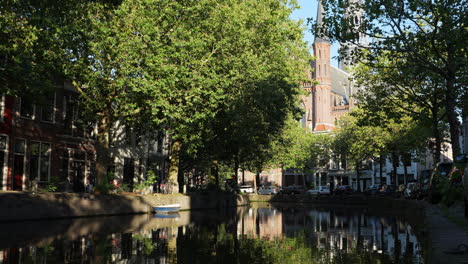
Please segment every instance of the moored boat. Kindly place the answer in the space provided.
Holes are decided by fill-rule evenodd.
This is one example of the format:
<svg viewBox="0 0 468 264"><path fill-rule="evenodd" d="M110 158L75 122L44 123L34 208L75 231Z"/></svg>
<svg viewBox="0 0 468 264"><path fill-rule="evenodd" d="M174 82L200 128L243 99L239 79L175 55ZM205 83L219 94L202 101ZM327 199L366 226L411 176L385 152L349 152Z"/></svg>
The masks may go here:
<svg viewBox="0 0 468 264"><path fill-rule="evenodd" d="M153 207L155 213L175 213L179 211L181 206L179 205L181 204L172 204L168 205L164 205L158 206Z"/></svg>

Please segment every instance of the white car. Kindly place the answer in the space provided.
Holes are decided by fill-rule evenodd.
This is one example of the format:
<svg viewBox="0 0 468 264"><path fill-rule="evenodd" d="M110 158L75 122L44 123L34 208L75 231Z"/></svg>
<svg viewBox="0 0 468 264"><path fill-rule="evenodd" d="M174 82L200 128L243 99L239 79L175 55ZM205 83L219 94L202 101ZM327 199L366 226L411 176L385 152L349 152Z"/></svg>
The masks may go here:
<svg viewBox="0 0 468 264"><path fill-rule="evenodd" d="M243 186L239 186L239 192L242 193L254 193L254 189L253 186L247 185L241 185Z"/></svg>
<svg viewBox="0 0 468 264"><path fill-rule="evenodd" d="M328 186L321 186L317 189L312 189L307 191L308 194L313 195L330 195L330 190Z"/></svg>

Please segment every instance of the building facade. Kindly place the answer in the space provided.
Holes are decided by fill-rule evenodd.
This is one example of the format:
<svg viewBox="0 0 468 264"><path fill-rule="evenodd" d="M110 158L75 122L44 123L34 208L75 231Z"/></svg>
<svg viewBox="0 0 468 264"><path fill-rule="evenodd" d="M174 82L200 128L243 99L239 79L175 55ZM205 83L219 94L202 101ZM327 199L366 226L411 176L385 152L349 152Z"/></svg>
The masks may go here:
<svg viewBox="0 0 468 264"><path fill-rule="evenodd" d="M83 192L92 190L96 183L95 167L96 159L95 141L96 133L96 128L95 124L85 122L82 113L77 91L67 82L56 86L55 90L43 98L14 97L6 95L0 96L0 190L31 191L53 185L57 191ZM166 140L165 136L157 137L155 131L147 131L141 136L126 130L123 124L116 121L113 128L115 132L111 140L113 144L110 149L112 163L108 166L119 180L131 186L145 179L147 169L152 168L159 177L159 183L166 175L165 165L168 152L164 146Z"/></svg>

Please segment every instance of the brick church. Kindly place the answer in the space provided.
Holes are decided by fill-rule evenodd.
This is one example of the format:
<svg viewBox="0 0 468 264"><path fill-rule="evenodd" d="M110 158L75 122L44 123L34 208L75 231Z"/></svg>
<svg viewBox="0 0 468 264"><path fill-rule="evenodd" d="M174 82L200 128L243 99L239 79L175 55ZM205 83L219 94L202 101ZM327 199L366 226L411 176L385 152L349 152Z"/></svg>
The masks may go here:
<svg viewBox="0 0 468 264"><path fill-rule="evenodd" d="M302 119L302 125L314 132L328 132L334 130L338 119L352 108L354 104L352 97L354 90L353 84L350 80L351 75L343 69L348 64L341 62L339 69L331 64L331 57L330 52L331 48L331 44L327 37L321 36L316 36L313 44L313 48L315 59L312 63L313 72L309 74L310 82L303 84L303 88L307 91L307 96L302 97L302 105L305 114ZM322 22L323 7L320 0L318 3L317 24L321 26ZM319 84L314 85L314 80Z"/></svg>
<svg viewBox="0 0 468 264"><path fill-rule="evenodd" d="M313 47L313 51L315 59L311 64L313 71L308 74L309 81L302 84L302 88L306 90L306 95L302 96L301 101L301 107L304 113L301 120L302 127L313 133L328 133L335 130L337 126L337 122L339 118L350 111L354 106L354 102L352 96L355 91L354 83L350 80L351 75L344 69L350 65L350 60L341 60L338 67L331 65L331 43L327 37L323 36L315 36ZM281 169L271 169L273 170L265 171L260 174L259 185L266 184L264 185L276 184L283 187L293 185L304 185L304 178L307 182L319 185L326 184L328 169L319 169L315 171L314 175L304 175L292 169L283 170ZM322 24L322 15L324 12L321 1L318 1L317 22L318 26ZM342 48L341 52L351 54L349 44L346 48ZM245 179L247 183L251 180L253 183L252 175L248 175Z"/></svg>

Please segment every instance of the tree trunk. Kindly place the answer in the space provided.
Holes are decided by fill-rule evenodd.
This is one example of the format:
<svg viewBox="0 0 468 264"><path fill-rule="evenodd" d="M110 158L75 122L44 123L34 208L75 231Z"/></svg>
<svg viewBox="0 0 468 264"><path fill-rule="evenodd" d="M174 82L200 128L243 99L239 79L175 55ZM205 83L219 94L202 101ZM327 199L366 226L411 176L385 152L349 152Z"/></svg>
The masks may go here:
<svg viewBox="0 0 468 264"><path fill-rule="evenodd" d="M257 177L259 177L259 172L256 172L255 176L252 178L254 178L253 180L254 192L257 193Z"/></svg>
<svg viewBox="0 0 468 264"><path fill-rule="evenodd" d="M305 190L306 189L307 190L306 182L304 170L302 173L303 186Z"/></svg>
<svg viewBox="0 0 468 264"><path fill-rule="evenodd" d="M392 160L393 174L394 184L396 188L398 185L397 169L399 162L398 155L396 153L392 153Z"/></svg>
<svg viewBox="0 0 468 264"><path fill-rule="evenodd" d="M208 173L209 182L210 184L214 184L218 189L219 185L219 181L218 168L217 161L213 160L211 163Z"/></svg>
<svg viewBox="0 0 468 264"><path fill-rule="evenodd" d="M356 168L357 184L357 192L361 192L360 181L360 175L359 166L359 162L356 162Z"/></svg>
<svg viewBox="0 0 468 264"><path fill-rule="evenodd" d="M379 169L380 185L383 185L383 156L381 153L379 160L379 164L380 168Z"/></svg>
<svg viewBox="0 0 468 264"><path fill-rule="evenodd" d="M442 144L442 140L439 129L438 124L439 123L438 112L435 108L435 105L433 109L431 109L432 115L431 120L432 118L432 128L433 134L435 141L435 150L433 154L434 165L437 165L440 161L441 152Z"/></svg>
<svg viewBox="0 0 468 264"><path fill-rule="evenodd" d="M235 156L234 171L234 176L236 184L238 184L239 183L238 178L239 163L238 160L237 156Z"/></svg>
<svg viewBox="0 0 468 264"><path fill-rule="evenodd" d="M245 185L245 169L242 168L242 185Z"/></svg>
<svg viewBox="0 0 468 264"><path fill-rule="evenodd" d="M96 176L97 184L101 184L108 180L107 177L107 167L109 163L110 130L111 124L110 118L108 112L104 112L102 118L98 122L98 132L96 146Z"/></svg>
<svg viewBox="0 0 468 264"><path fill-rule="evenodd" d="M404 181L405 187L408 181L407 177L408 177L407 171L407 167L406 164L403 164L404 172Z"/></svg>
<svg viewBox="0 0 468 264"><path fill-rule="evenodd" d="M454 80L451 76L446 79L446 104L447 118L450 128L450 135L452 147L452 153L453 157L460 154L460 144L459 139L460 125L456 111L456 98L454 90Z"/></svg>
<svg viewBox="0 0 468 264"><path fill-rule="evenodd" d="M212 165L214 169L215 183L218 189L219 187L219 172L218 161L214 160L216 161L213 161L213 165Z"/></svg>
<svg viewBox="0 0 468 264"><path fill-rule="evenodd" d="M171 188L170 192L173 193L178 193L179 189L178 178L179 165L180 153L182 145L182 143L180 140L176 140L172 142L171 154L168 184Z"/></svg>

